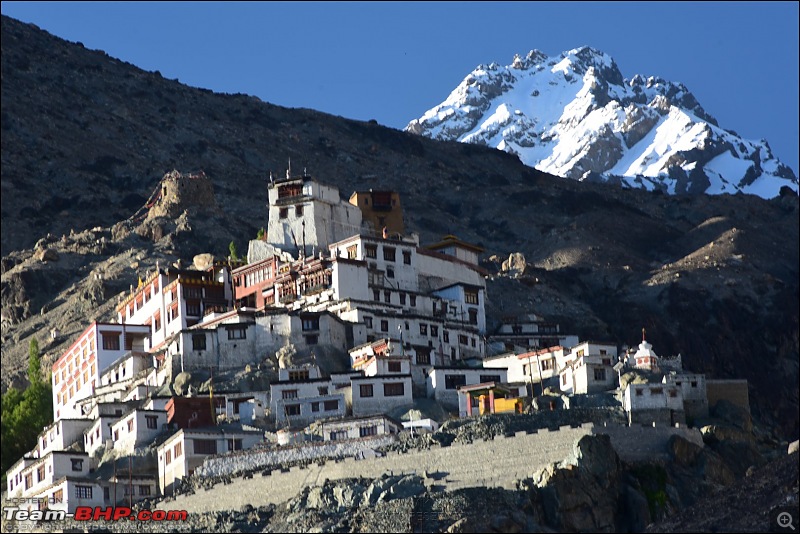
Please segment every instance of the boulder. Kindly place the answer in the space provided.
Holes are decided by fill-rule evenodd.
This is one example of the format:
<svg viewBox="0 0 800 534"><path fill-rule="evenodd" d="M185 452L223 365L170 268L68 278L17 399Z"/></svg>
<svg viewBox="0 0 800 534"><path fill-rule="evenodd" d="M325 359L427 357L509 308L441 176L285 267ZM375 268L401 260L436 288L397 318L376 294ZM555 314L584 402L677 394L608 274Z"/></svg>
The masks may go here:
<svg viewBox="0 0 800 534"><path fill-rule="evenodd" d="M698 456L702 452L702 448L694 443L678 435L672 435L667 444L667 450L673 460L680 465L689 467L694 464Z"/></svg>
<svg viewBox="0 0 800 534"><path fill-rule="evenodd" d="M519 252L515 252L510 254L508 259L503 262L501 268L502 271L511 275L523 275L527 266L526 260L523 254Z"/></svg>
<svg viewBox="0 0 800 534"><path fill-rule="evenodd" d="M59 256L58 252L54 249L50 248L42 248L36 252L35 257L38 261L49 262L59 261Z"/></svg>
<svg viewBox="0 0 800 534"><path fill-rule="evenodd" d="M181 372L174 378L173 388L176 394L181 396L186 394L188 390L188 386L190 385L192 378L191 374L187 372Z"/></svg>
<svg viewBox="0 0 800 534"><path fill-rule="evenodd" d="M204 253L193 256L193 268L200 271L204 271L213 265L214 259L214 255L210 253Z"/></svg>

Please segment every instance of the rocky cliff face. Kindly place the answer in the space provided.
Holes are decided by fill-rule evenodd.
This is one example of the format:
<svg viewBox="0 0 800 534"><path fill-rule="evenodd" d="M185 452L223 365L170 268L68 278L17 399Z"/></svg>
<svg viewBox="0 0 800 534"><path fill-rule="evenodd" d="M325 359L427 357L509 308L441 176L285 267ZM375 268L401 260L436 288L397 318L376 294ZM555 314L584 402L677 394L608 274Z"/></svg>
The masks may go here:
<svg viewBox="0 0 800 534"><path fill-rule="evenodd" d="M365 122L353 121L308 110L281 108L244 95L217 94L187 86L47 34L38 28L2 17L2 214L2 386L23 378L29 339L36 336L48 363L60 355L91 320L110 320L116 300L159 262L191 261L196 254L210 252L225 258L231 240L242 250L265 223L269 171L283 172L289 158L319 180L339 187L343 196L370 187L400 191L407 230L420 233L422 243L432 243L451 232L502 259L521 251L528 266L521 277L500 275L500 263L484 263L493 274L488 290L489 317L532 311L560 323L563 330L587 339L605 339L633 345L643 326L659 354L681 354L688 368L718 376L750 379L754 414L790 437L798 432L798 197L790 192L769 201L752 195L678 196L559 178L523 165L515 155L478 145L438 141ZM214 203L200 201L131 225L121 224L144 206L163 176L175 168L184 174L204 171L213 189Z"/></svg>
<svg viewBox="0 0 800 534"><path fill-rule="evenodd" d="M798 191L797 174L776 158L765 140L754 141L742 139L733 131L724 129L709 115L686 87L657 77L634 76L626 80L610 56L589 47L582 47L551 57L535 50L524 57L516 56L511 66L481 65L468 75L446 100L409 124L407 131L434 139L453 140L497 148L518 155L525 164L551 174L578 180L608 181L628 187L661 190L671 194L728 193L745 192L772 199L785 186Z"/></svg>

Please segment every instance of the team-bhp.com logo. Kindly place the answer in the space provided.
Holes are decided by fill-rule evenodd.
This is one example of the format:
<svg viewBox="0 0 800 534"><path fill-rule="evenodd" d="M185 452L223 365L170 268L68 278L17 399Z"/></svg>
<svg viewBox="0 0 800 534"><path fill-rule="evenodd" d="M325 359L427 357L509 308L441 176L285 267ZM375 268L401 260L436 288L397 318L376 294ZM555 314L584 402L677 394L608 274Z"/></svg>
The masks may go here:
<svg viewBox="0 0 800 534"><path fill-rule="evenodd" d="M135 511L129 507L98 507L78 506L73 514L62 510L29 510L6 507L4 512L5 520L24 521L62 521L68 519L72 519L76 521L118 521L123 520L149 522L187 521L188 515L186 510L141 510Z"/></svg>

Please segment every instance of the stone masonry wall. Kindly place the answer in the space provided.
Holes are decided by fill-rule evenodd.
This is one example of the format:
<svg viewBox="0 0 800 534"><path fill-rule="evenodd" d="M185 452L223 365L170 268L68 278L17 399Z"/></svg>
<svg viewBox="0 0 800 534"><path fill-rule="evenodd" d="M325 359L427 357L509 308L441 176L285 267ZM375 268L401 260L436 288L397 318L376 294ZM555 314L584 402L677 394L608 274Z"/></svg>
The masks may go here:
<svg viewBox="0 0 800 534"><path fill-rule="evenodd" d="M650 460L666 453L666 443L671 435L678 434L702 446L702 438L697 430L671 427L629 427L612 425L602 427L587 423L578 428L564 427L556 431L542 430L530 433L518 432L512 437L497 436L492 440L400 453L390 453L385 457L357 461L352 456L340 461L329 460L301 467L296 465L282 473L280 469L255 474L250 478L236 478L222 490L216 487L161 502L158 507L162 509L185 509L191 512L200 512L237 509L247 503L257 506L269 503L280 503L296 495L303 487L322 483L326 479L332 480L354 477L377 478L384 473L401 474L438 473L435 483L440 489L451 490L467 487L500 487L513 488L517 480L531 476L535 471L552 463L572 459L575 442L584 435L605 433L609 435L614 446L621 458L628 461Z"/></svg>

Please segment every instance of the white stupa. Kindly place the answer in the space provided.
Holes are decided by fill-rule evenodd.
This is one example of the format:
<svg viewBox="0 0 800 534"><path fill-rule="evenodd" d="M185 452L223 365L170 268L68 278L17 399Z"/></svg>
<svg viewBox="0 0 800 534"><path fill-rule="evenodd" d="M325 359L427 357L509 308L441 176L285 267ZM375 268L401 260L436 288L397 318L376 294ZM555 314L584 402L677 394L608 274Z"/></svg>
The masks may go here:
<svg viewBox="0 0 800 534"><path fill-rule="evenodd" d="M642 341L638 346L638 350L634 353L629 355L628 360L628 365L635 368L640 369L655 371L659 369L658 362L659 358L656 353L652 350L652 345L646 341L645 332L646 334L644 327L642 330Z"/></svg>

